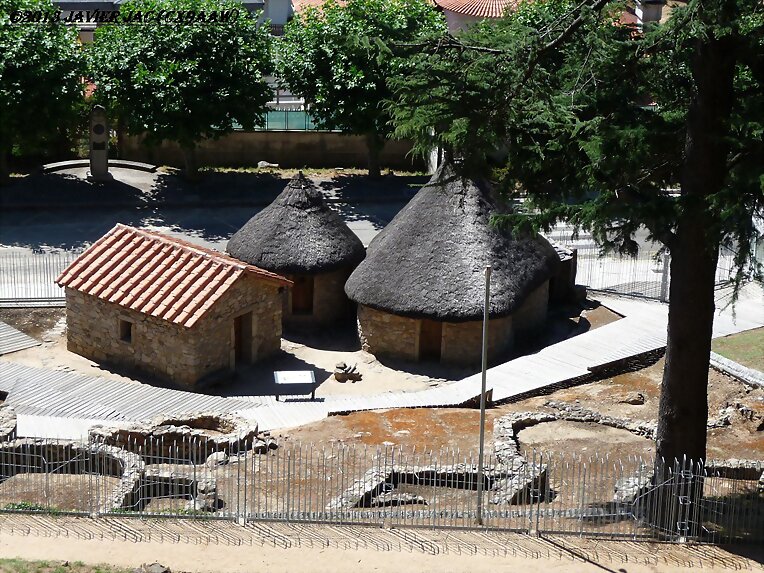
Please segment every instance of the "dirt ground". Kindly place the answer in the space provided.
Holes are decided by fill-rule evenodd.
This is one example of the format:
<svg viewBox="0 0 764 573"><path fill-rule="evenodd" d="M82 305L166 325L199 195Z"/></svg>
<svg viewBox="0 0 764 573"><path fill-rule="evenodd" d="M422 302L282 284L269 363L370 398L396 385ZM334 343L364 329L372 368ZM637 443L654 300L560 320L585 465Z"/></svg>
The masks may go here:
<svg viewBox="0 0 764 573"><path fill-rule="evenodd" d="M336 416L283 433L291 440L310 441L338 441L374 445L386 442L407 447L425 444L434 449L459 447L462 451L477 449L479 440L479 410L464 408L443 408L439 409L397 409L378 412L358 412L343 416ZM492 435L494 420L511 412L528 411L555 411L544 405L550 400L574 404L609 416L654 422L657 418L661 379L664 363L662 359L651 366L635 372L623 374L595 382L492 408L487 411L487 437ZM711 368L709 372L709 419L720 419L720 411L730 408L729 425L708 429L708 458L727 459L731 458L764 459L764 388L753 389ZM629 432L597 425L572 422L550 422L521 431L518 437L523 448L536 448L552 453L582 452L605 454L647 454L653 450L652 442ZM623 402L635 392L641 393L646 401L641 405L632 405Z"/></svg>
<svg viewBox="0 0 764 573"><path fill-rule="evenodd" d="M10 504L26 504L36 507L48 507L63 511L90 511L94 509L90 506L91 499L96 498L96 487L101 488L101 497L106 498L119 484L119 479L107 476L99 476L97 482L95 477L91 475L61 474L31 473L18 474L0 482L0 508L6 507Z"/></svg>
<svg viewBox="0 0 764 573"><path fill-rule="evenodd" d="M671 573L690 570L762 570L755 560L760 552L744 548L705 548L660 544L642 544L532 537L509 534L414 532L412 549L407 549L406 532L365 528L343 528L347 533L341 537L340 529L321 526L303 530L303 543L276 544L258 538L259 529L253 527L249 538L232 529L235 525L216 525L221 537L245 538L239 545L204 541L205 530L189 541L187 534L179 537L186 542L137 541L131 537L79 539L74 535L55 538L25 534L0 532L1 573L120 573L130 571L141 563L161 562L176 572L214 573L291 572L300 571L342 573L354 573L358 571L440 573L523 571L527 573L550 572L578 573L607 571L625 573ZM25 562L20 559L46 560L61 569L41 568L39 561ZM321 536L324 531L330 533L326 544ZM458 550L453 549L462 538L466 540ZM119 569L97 565L108 562ZM309 538L317 538L316 542L308 543ZM353 549L353 540L360 545Z"/></svg>
<svg viewBox="0 0 764 573"><path fill-rule="evenodd" d="M210 393L228 396L260 394L272 394L273 371L312 370L318 383L317 396L370 394L392 391L416 391L426 389L449 380L458 380L475 372L475 368L461 368L433 363L408 363L392 360L380 360L360 349L354 323L344 327L315 334L287 333L282 340L281 352L271 359L237 369L235 377L204 391ZM65 323L65 308L44 309L0 309L0 320L43 342L42 346L16 352L3 356L3 360L19 363L33 367L74 371L87 375L138 383L138 378L126 372L103 366L66 350ZM517 353L533 352L541 347L617 320L621 317L595 301L587 301L582 305L573 304L557 307L551 314L549 331L546 338L517 349ZM340 362L356 365L363 376L363 381L340 383L333 378L334 366Z"/></svg>
<svg viewBox="0 0 764 573"><path fill-rule="evenodd" d="M39 340L43 340L44 335L53 330L59 322L65 320L65 309L61 308L0 308L0 320L19 330L27 335Z"/></svg>
<svg viewBox="0 0 764 573"><path fill-rule="evenodd" d="M361 412L330 418L282 433L282 439L306 442L327 442L338 441L370 445L391 444L410 447L426 445L433 449L477 450L478 444L479 411L467 408L406 409L377 412ZM282 362L253 366L250 375L270 379L273 369L295 369L299 365L308 365L318 372L317 379L325 381L318 390L317 395L373 393L394 390L419 390L441 383L448 375L453 379L470 373L443 370L434 365L421 367L413 373L410 365L382 363L354 347L352 340L341 337L325 340L308 337L293 337L282 342ZM487 436L491 437L494 419L511 412L550 410L544 405L550 400L573 404L615 417L649 421L656 420L664 361L660 360L652 366L630 373L489 409L487 413ZM709 428L708 458L764 459L764 389L752 389L712 368L709 372L709 419L719 427ZM0 309L0 319L45 342L42 346L6 355L3 359L40 367L66 369L128 381L135 381L67 351L64 333L64 309ZM641 454L651 451L652 443L627 431L572 422L549 422L521 432L519 439L524 449L538 448L550 452L584 452ZM595 328L619 318L617 314L590 302L585 309L573 308L559 310L557 325L569 335L578 328ZM365 378L356 384L335 382L331 376L334 365L340 361L357 364ZM245 380L238 387L235 382L224 392L234 396L252 385ZM635 393L644 395L644 404L634 405L624 402Z"/></svg>

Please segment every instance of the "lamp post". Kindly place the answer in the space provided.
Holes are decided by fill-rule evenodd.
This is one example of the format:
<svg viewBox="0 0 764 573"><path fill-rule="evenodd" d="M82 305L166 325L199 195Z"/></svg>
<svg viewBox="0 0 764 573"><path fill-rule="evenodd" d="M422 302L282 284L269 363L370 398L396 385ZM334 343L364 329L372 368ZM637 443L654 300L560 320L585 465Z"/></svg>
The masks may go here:
<svg viewBox="0 0 764 573"><path fill-rule="evenodd" d="M484 451L486 404L486 382L487 360L488 330L489 312L491 265L485 267L485 290L483 323L482 336L482 356L481 379L480 414L479 451L477 477L477 516L476 521L477 525L483 525L483 517L482 512L484 476L483 467Z"/></svg>

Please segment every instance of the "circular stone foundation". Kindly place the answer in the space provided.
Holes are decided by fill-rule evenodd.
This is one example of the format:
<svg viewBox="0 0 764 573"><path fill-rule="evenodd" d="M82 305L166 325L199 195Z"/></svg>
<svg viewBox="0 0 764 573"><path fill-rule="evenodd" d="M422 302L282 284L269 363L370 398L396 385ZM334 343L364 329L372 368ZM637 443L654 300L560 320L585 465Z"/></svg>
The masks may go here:
<svg viewBox="0 0 764 573"><path fill-rule="evenodd" d="M258 429L256 423L233 415L207 412L198 412L176 415L160 415L145 423L134 424L126 427L111 427L95 426L90 431L91 438L102 443L126 449L147 458L153 458L154 464L162 458L176 460L187 460L193 463L203 463L212 453L223 452L230 455L251 449L257 437Z"/></svg>
<svg viewBox="0 0 764 573"><path fill-rule="evenodd" d="M604 456L651 455L655 447L651 439L637 435L626 429L615 428L592 422L582 422L562 420L554 420L533 425L519 431L516 437L521 454L527 457L531 456L533 451L554 454L582 454Z"/></svg>

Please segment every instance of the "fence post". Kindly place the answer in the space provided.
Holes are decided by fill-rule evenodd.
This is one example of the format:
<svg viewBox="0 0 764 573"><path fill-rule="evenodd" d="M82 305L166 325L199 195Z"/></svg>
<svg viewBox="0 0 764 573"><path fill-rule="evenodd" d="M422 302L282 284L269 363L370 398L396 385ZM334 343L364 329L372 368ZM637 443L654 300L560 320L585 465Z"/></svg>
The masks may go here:
<svg viewBox="0 0 764 573"><path fill-rule="evenodd" d="M661 302L668 302L669 298L669 288L670 266L670 257L669 253L664 252L662 256L663 265L661 278L660 299Z"/></svg>

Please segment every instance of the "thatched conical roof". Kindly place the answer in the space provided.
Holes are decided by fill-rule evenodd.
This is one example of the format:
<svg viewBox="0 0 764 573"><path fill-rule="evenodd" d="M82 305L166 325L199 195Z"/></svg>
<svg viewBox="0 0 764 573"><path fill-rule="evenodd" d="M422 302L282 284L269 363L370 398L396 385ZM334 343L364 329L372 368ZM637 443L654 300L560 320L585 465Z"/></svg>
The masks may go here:
<svg viewBox="0 0 764 573"><path fill-rule="evenodd" d="M515 238L510 231L498 229L488 221L495 208L488 185L459 177L451 166L443 166L409 203L370 243L366 258L351 275L345 286L347 295L358 303L377 309L405 316L455 322L474 320L482 318L485 290L484 269L487 264L492 264L490 316L494 318L508 315L518 308L530 293L553 275L559 263L559 258L549 243L540 236Z"/></svg>
<svg viewBox="0 0 764 573"><path fill-rule="evenodd" d="M344 266L355 265L365 257L365 250L360 240L347 226L338 214L331 210L324 202L321 193L312 182L299 173L288 184L284 190L271 204L249 220L228 242L227 252L234 257L245 262L273 272L314 274L330 271Z"/></svg>

